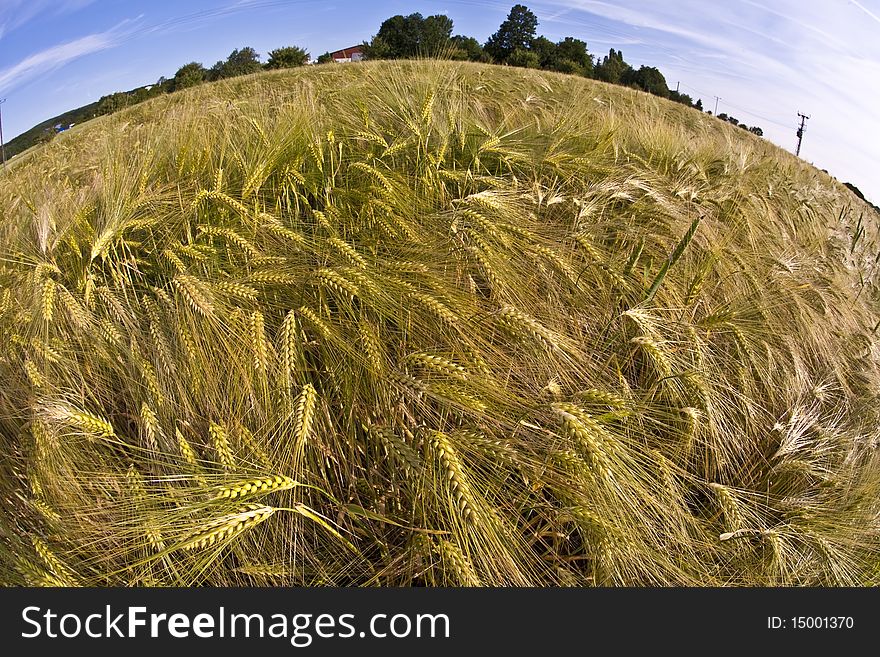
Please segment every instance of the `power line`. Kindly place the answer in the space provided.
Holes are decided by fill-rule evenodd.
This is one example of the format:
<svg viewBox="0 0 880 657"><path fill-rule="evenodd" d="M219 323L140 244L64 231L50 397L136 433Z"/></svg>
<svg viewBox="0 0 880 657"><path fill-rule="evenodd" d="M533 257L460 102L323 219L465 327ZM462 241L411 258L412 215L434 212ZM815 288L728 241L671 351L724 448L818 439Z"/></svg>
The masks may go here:
<svg viewBox="0 0 880 657"><path fill-rule="evenodd" d="M726 102L727 105L741 112L767 122L772 123L781 127L788 128L790 124L784 123L756 113L728 102Z"/></svg>
<svg viewBox="0 0 880 657"><path fill-rule="evenodd" d="M762 115L734 104L726 100L725 101L725 105L735 109L738 111L761 120L767 123L773 124L780 127L789 128L790 124ZM718 97L703 90L698 89L688 84L682 83L681 87L685 88L703 97ZM717 105L716 107L716 115L717 113Z"/></svg>

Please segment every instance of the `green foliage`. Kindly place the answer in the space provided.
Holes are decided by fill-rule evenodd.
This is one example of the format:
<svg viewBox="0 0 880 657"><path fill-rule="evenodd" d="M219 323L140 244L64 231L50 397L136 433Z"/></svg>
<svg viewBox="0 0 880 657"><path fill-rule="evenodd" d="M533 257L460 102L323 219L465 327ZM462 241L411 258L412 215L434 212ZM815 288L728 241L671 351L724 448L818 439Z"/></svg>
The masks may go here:
<svg viewBox="0 0 880 657"><path fill-rule="evenodd" d="M176 91L184 89L200 84L206 80L208 72L201 63L195 62L191 62L178 69L171 81L172 89Z"/></svg>
<svg viewBox="0 0 880 657"><path fill-rule="evenodd" d="M691 96L687 94L672 90L669 90L669 94L668 98L673 101L689 106L695 106L693 100ZM700 109L703 107L700 103Z"/></svg>
<svg viewBox="0 0 880 657"><path fill-rule="evenodd" d="M418 54L429 57L436 56L444 51L449 47L449 43L452 36L453 22L448 16L441 14L429 16L424 19L421 28L421 33L419 43Z"/></svg>
<svg viewBox="0 0 880 657"><path fill-rule="evenodd" d="M318 56L317 63L320 64L328 63L332 62L332 54L328 51Z"/></svg>
<svg viewBox="0 0 880 657"><path fill-rule="evenodd" d="M208 71L208 80L216 80L229 78L252 74L262 70L262 66L259 61L260 57L252 47L246 47L233 50L225 61L219 61Z"/></svg>
<svg viewBox="0 0 880 657"><path fill-rule="evenodd" d="M381 25L379 31L369 44L366 53L367 59L393 59L438 56L448 49L452 35L453 21L445 15L436 15L425 18L419 13L414 13L407 16L397 15L385 20Z"/></svg>
<svg viewBox="0 0 880 657"><path fill-rule="evenodd" d="M451 38L452 54L451 58L458 60L466 60L478 62L488 62L490 57L484 50L478 40L474 38L460 35L456 35Z"/></svg>
<svg viewBox="0 0 880 657"><path fill-rule="evenodd" d="M364 56L367 60L373 60L392 59L390 45L382 38L377 35L372 38L370 42L363 42L362 45Z"/></svg>
<svg viewBox="0 0 880 657"><path fill-rule="evenodd" d="M537 16L524 5L518 4L513 6L506 19L500 26L497 32L493 34L485 44L484 48L489 55L499 62L507 61L517 50L529 51L536 36L538 21Z"/></svg>
<svg viewBox="0 0 880 657"><path fill-rule="evenodd" d="M113 113L130 105L132 101L128 92L118 92L101 97L98 102L96 113L99 115L104 115Z"/></svg>
<svg viewBox="0 0 880 657"><path fill-rule="evenodd" d="M554 70L567 73L573 73L590 77L593 73L593 57L588 53L586 42L572 37L566 37L556 44L556 55L557 59Z"/></svg>
<svg viewBox="0 0 880 657"><path fill-rule="evenodd" d="M506 63L512 66L527 68L532 68L536 69L541 67L541 62L538 53L528 50L518 48L511 53L506 59Z"/></svg>
<svg viewBox="0 0 880 657"><path fill-rule="evenodd" d="M620 83L629 86L633 86L649 93L665 98L669 96L669 90L665 78L659 70L654 67L642 66L637 70L630 67L625 69L620 78Z"/></svg>
<svg viewBox="0 0 880 657"><path fill-rule="evenodd" d="M661 99L571 76L458 62L370 62L240 79L159 97L60 137L0 176L0 493L0 585L172 586L541 586L852 586L876 584L880 539L880 361L874 349L880 273L874 266L880 235L857 196L778 148Z"/></svg>
<svg viewBox="0 0 880 657"><path fill-rule="evenodd" d="M292 68L306 65L310 59L310 54L302 48L295 46L289 46L270 51L268 60L265 67L268 69Z"/></svg>
<svg viewBox="0 0 880 657"><path fill-rule="evenodd" d="M586 42L571 37L567 37L555 44L545 37L541 36L533 40L531 49L538 57L542 69L590 77L593 71L592 56L588 54Z"/></svg>
<svg viewBox="0 0 880 657"><path fill-rule="evenodd" d="M602 62L595 67L595 74L597 78L603 81L614 84L621 84L624 77L631 69L630 65L624 61L622 51L611 48L607 56L603 58Z"/></svg>

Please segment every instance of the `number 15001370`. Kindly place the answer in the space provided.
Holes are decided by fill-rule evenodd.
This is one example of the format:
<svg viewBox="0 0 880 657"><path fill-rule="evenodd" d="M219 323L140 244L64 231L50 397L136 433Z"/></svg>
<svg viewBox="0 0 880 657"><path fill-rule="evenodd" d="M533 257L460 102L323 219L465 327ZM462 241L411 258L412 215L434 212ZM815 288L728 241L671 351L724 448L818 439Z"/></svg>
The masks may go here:
<svg viewBox="0 0 880 657"><path fill-rule="evenodd" d="M852 629L854 626L854 618L849 616L794 616L785 618L777 616L767 616L767 625L768 629Z"/></svg>

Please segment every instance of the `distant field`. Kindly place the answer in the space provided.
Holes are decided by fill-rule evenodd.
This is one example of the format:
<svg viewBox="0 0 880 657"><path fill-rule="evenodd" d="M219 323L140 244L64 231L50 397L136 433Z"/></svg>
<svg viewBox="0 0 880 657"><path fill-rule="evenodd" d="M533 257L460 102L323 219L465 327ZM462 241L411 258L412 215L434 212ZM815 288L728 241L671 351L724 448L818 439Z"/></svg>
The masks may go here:
<svg viewBox="0 0 880 657"><path fill-rule="evenodd" d="M84 122L94 118L99 103L95 102L85 106L69 111L40 123L17 136L5 144L6 156L10 159L17 155L38 144L42 138L54 131L54 126L59 125L67 126Z"/></svg>
<svg viewBox="0 0 880 657"><path fill-rule="evenodd" d="M878 226L873 211L841 184L762 139L680 104L582 78L508 67L440 62L378 62L259 74L164 96L64 133L0 174L0 565L0 583L8 585L700 586L865 585L880 584L880 296Z"/></svg>

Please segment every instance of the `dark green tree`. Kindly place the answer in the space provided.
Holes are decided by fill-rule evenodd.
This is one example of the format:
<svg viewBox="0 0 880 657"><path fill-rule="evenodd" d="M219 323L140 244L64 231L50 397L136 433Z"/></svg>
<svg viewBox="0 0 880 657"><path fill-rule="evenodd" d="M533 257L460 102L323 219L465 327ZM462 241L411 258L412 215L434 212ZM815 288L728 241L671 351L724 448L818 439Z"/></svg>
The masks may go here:
<svg viewBox="0 0 880 657"><path fill-rule="evenodd" d="M491 59L480 44L478 40L474 38L461 35L456 35L451 38L450 43L452 47L451 58L459 60L464 60L486 62Z"/></svg>
<svg viewBox="0 0 880 657"><path fill-rule="evenodd" d="M703 107L702 100L698 99L694 105L695 108L701 111L703 111Z"/></svg>
<svg viewBox="0 0 880 657"><path fill-rule="evenodd" d="M378 32L369 43L365 43L365 54L368 59L385 59L412 58L422 56L437 56L448 51L454 22L446 15L435 15L425 18L419 13L414 13L407 16L397 15L385 20L381 25Z"/></svg>
<svg viewBox="0 0 880 657"><path fill-rule="evenodd" d="M763 136L763 129L757 126L752 126L754 127L749 128L749 131L756 135L760 137Z"/></svg>
<svg viewBox="0 0 880 657"><path fill-rule="evenodd" d="M679 103L684 104L689 106L693 106L693 101L690 95L680 92L672 90L669 90L669 99Z"/></svg>
<svg viewBox="0 0 880 657"><path fill-rule="evenodd" d="M521 48L518 48L512 52L506 60L509 65L526 68L540 68L540 60L538 54L532 51Z"/></svg>
<svg viewBox="0 0 880 657"><path fill-rule="evenodd" d="M212 80L222 79L246 75L258 72L263 69L259 61L260 57L253 48L249 47L234 50L225 61L219 61L210 69L208 78Z"/></svg>
<svg viewBox="0 0 880 657"><path fill-rule="evenodd" d="M201 63L195 62L191 62L178 69L171 81L171 89L175 91L194 86L205 81L208 72Z"/></svg>
<svg viewBox="0 0 880 657"><path fill-rule="evenodd" d="M380 43L374 52L367 55L371 59L375 59L383 44L387 47L387 52L383 58L397 58L414 56L418 49L420 27L424 19L420 13L413 13L408 16L396 15L385 20L381 25L379 31L374 39L379 39Z"/></svg>
<svg viewBox="0 0 880 657"><path fill-rule="evenodd" d="M568 73L575 73L587 76L592 76L593 72L593 58L588 52L586 42L572 37L567 37L556 44L556 54L557 60L555 70Z"/></svg>
<svg viewBox="0 0 880 657"><path fill-rule="evenodd" d="M332 60L331 52L327 51L319 56L317 59L318 64L330 63Z"/></svg>
<svg viewBox="0 0 880 657"><path fill-rule="evenodd" d="M292 68L302 66L308 63L310 59L310 54L302 48L295 46L289 46L276 49L269 52L269 58L266 64L266 69L273 69Z"/></svg>
<svg viewBox="0 0 880 657"><path fill-rule="evenodd" d="M557 70L558 55L557 50L557 45L542 35L532 39L530 50L538 57L540 68L550 70Z"/></svg>
<svg viewBox="0 0 880 657"><path fill-rule="evenodd" d="M419 37L418 52L413 54L422 56L435 57L443 53L449 49L452 36L453 22L448 16L440 14L429 16L423 20Z"/></svg>
<svg viewBox="0 0 880 657"><path fill-rule="evenodd" d="M107 95L100 98L96 110L97 115L104 115L113 113L122 109L132 104L132 100L129 94L125 92L118 92Z"/></svg>
<svg viewBox="0 0 880 657"><path fill-rule="evenodd" d="M518 4L513 6L507 18L500 26L498 31L491 36L484 46L485 50L498 62L505 62L517 49L527 51L531 49L536 33L538 22L537 16L524 5Z"/></svg>
<svg viewBox="0 0 880 657"><path fill-rule="evenodd" d="M603 58L602 62L595 67L595 73L597 78L606 82L616 84L620 84L623 76L631 67L623 59L622 51L616 51L612 48L607 56Z"/></svg>
<svg viewBox="0 0 880 657"><path fill-rule="evenodd" d="M377 35L368 42L362 42L362 48L364 57L369 60L389 59L393 58L390 45L381 37Z"/></svg>
<svg viewBox="0 0 880 657"><path fill-rule="evenodd" d="M662 97L669 97L669 90L665 78L659 70L654 67L642 66L637 70L630 68L626 69L621 76L620 83L626 85L635 87L652 94Z"/></svg>

